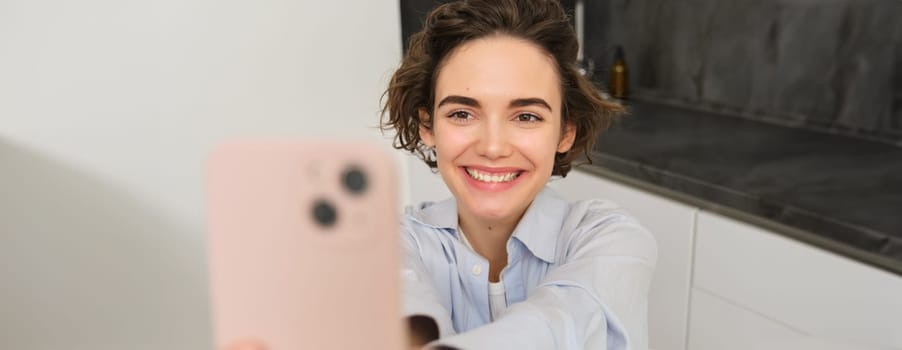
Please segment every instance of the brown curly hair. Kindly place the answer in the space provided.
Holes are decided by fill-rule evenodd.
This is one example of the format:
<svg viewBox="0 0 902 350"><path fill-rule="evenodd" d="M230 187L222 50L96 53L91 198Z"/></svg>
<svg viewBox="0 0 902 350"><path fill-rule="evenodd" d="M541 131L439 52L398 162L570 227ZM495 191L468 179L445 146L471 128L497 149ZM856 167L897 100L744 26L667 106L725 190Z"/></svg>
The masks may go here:
<svg viewBox="0 0 902 350"><path fill-rule="evenodd" d="M427 15L423 30L411 36L407 51L399 67L392 77L383 98L387 96L382 111L382 130L395 129L394 147L415 153L432 168L436 168L436 161L420 139L419 130L422 123L425 128L432 128L435 84L441 64L451 51L463 43L486 36L505 35L526 40L539 46L554 60L561 84L562 97L562 133L568 123L576 127L576 135L573 146L568 152L556 154L552 175L566 176L574 159L584 153L591 164L589 154L597 134L609 126L612 118L623 113L623 107L617 103L603 99L598 88L577 70L578 41L568 16L557 0L462 0L438 6ZM418 112L421 108L428 111L429 121L421 122Z"/></svg>

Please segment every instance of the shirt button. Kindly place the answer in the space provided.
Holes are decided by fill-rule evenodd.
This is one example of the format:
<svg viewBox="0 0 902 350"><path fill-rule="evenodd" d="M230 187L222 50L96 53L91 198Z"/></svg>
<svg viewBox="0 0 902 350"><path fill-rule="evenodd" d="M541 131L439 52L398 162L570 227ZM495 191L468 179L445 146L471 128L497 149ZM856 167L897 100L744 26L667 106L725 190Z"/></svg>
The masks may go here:
<svg viewBox="0 0 902 350"><path fill-rule="evenodd" d="M478 276L480 275L482 271L482 267L479 265L474 265L471 271L474 276Z"/></svg>

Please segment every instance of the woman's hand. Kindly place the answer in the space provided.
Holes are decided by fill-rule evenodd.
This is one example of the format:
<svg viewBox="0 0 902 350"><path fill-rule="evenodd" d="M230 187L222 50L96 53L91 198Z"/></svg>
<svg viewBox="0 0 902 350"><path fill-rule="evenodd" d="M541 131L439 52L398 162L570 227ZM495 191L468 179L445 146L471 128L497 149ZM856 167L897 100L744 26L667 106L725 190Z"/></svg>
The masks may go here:
<svg viewBox="0 0 902 350"><path fill-rule="evenodd" d="M408 349L413 350L421 350L426 344L439 338L439 331L437 323L431 317L420 315L407 317L408 331ZM220 349L222 350L268 350L262 341L251 338L236 341ZM453 348L442 346L430 347L430 349L444 350Z"/></svg>
<svg viewBox="0 0 902 350"><path fill-rule="evenodd" d="M439 338L439 331L437 323L430 317L422 315L415 315L407 317L408 332L408 344L410 349L420 349L428 343Z"/></svg>

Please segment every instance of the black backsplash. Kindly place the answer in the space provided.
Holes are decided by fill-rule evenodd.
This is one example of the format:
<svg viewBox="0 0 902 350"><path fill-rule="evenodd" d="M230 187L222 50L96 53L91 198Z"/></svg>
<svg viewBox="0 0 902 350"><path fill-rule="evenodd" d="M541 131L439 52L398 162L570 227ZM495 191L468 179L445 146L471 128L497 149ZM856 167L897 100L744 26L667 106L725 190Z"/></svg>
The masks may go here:
<svg viewBox="0 0 902 350"><path fill-rule="evenodd" d="M407 51L410 35L421 30L426 16L430 10L439 5L449 1L433 0L400 0L400 12L402 36L401 39L403 44L402 48L403 52Z"/></svg>
<svg viewBox="0 0 902 350"><path fill-rule="evenodd" d="M826 131L902 145L902 1L890 0L586 0L585 54L596 61L597 75L603 83L616 44L625 48L631 90L643 99L658 100L786 125Z"/></svg>

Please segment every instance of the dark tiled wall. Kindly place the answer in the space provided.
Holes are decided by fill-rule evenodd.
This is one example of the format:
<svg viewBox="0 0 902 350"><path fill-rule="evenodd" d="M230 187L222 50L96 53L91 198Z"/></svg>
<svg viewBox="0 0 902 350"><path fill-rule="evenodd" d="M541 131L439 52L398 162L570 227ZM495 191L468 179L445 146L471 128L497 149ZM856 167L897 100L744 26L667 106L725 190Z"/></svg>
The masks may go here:
<svg viewBox="0 0 902 350"><path fill-rule="evenodd" d="M638 96L651 99L662 99L703 108L796 126L827 130L862 137L875 138L902 146L902 0L587 0L586 5L586 55L596 60L597 77L604 77L616 45L622 45L626 52L631 89Z"/></svg>

